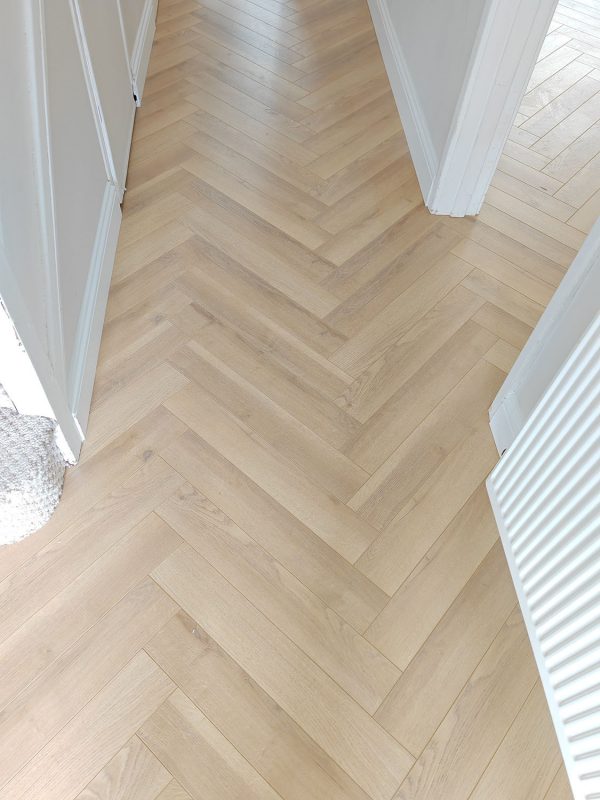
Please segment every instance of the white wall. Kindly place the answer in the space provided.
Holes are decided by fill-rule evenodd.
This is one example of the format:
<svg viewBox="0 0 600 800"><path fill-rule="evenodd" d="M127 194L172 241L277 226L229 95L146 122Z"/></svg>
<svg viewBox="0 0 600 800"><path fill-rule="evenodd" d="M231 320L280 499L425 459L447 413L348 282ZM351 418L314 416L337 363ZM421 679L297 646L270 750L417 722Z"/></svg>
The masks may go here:
<svg viewBox="0 0 600 800"><path fill-rule="evenodd" d="M0 70L0 97L3 121L0 127L0 151L3 155L0 161L0 248L4 262L18 264L22 279L20 286L24 302L31 316L39 321L39 329L44 332L44 348L46 355L50 356L47 328L48 287L43 280L39 280L39 269L43 259L40 232L40 207L37 188L38 172L29 74L26 5L19 0L3 0L0 30L0 51L3 55L4 64L11 67Z"/></svg>
<svg viewBox="0 0 600 800"><path fill-rule="evenodd" d="M418 97L437 160L442 157L466 77L468 65L475 43L487 0L388 0L390 17L416 93Z"/></svg>
<svg viewBox="0 0 600 800"><path fill-rule="evenodd" d="M478 213L550 22L557 0L368 0L376 31L425 202L433 213L461 216Z"/></svg>
<svg viewBox="0 0 600 800"><path fill-rule="evenodd" d="M9 69L0 70L0 106L3 110L3 121L0 125L0 221L0 299L11 312L11 324L2 309L0 324L0 380L23 413L61 417L64 427L69 428L72 421L68 412L66 397L59 387L62 365L57 347L60 337L49 309L54 303L53 289L45 267L47 242L44 234L44 209L40 194L42 167L35 113L36 100L33 88L34 67L30 57L34 39L29 5L20 0L3 0L0 30L0 51ZM13 325L18 328L20 341L15 338Z"/></svg>

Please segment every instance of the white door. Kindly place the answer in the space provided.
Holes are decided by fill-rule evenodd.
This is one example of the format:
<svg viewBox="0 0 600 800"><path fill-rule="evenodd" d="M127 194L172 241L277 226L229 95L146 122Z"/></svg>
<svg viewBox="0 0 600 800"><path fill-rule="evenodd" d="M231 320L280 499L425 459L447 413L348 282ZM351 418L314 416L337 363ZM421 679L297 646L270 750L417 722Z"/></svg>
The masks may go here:
<svg viewBox="0 0 600 800"><path fill-rule="evenodd" d="M68 402L80 428L85 430L101 330L120 216L119 204L120 194L113 178L107 144L102 132L100 114L94 96L93 78L88 71L82 34L74 3L61 0L53 3L43 3L45 98L48 127L51 214L53 219L49 259L54 261L59 305L50 308L50 313L59 315L56 325L60 330L60 342Z"/></svg>
<svg viewBox="0 0 600 800"><path fill-rule="evenodd" d="M80 19L80 29L84 38L83 48L88 65L89 74L93 77L92 91L96 96L101 123L108 145L108 160L113 179L122 194L124 190L136 104L120 15L118 0L104 0L100 3L95 0L76 0L75 6Z"/></svg>
<svg viewBox="0 0 600 800"><path fill-rule="evenodd" d="M158 0L118 0L133 86L136 102L140 105L154 34Z"/></svg>
<svg viewBox="0 0 600 800"><path fill-rule="evenodd" d="M576 800L600 799L600 222L594 228L504 386L492 413L492 426L499 448L504 454L488 480L488 491Z"/></svg>

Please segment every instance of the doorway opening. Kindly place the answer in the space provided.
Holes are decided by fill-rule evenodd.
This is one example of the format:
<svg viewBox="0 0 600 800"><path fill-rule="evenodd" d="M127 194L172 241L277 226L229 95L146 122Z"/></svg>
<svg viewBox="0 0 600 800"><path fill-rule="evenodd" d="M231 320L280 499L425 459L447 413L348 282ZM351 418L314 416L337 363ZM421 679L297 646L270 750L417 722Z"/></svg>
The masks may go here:
<svg viewBox="0 0 600 800"><path fill-rule="evenodd" d="M557 7L486 197L486 204L538 226L564 226L564 233L576 247L581 233L587 234L600 214L600 0L560 0Z"/></svg>

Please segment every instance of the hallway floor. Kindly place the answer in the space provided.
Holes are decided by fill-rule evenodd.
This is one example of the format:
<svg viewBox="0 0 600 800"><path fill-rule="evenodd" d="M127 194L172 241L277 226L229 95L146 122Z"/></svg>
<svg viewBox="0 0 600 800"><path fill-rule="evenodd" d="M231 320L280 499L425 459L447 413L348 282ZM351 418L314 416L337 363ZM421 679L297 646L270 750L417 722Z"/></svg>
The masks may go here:
<svg viewBox="0 0 600 800"><path fill-rule="evenodd" d="M582 57L578 2L564 2L550 36L569 35L541 57L555 60L525 99L533 113L521 112L481 217L458 220L431 216L424 207L364 0L161 0L150 73L135 129L123 225L104 333L87 443L79 466L69 471L63 501L45 529L2 553L0 561L0 800L569 800L564 771L483 483L497 458L487 421L488 406L585 236L599 172L591 170L592 108L600 105L598 64ZM579 154L578 169L561 181L547 169L559 156L545 151L552 113L566 149ZM576 111L573 84L590 105L569 125L559 125ZM541 123L541 96L554 105Z"/></svg>

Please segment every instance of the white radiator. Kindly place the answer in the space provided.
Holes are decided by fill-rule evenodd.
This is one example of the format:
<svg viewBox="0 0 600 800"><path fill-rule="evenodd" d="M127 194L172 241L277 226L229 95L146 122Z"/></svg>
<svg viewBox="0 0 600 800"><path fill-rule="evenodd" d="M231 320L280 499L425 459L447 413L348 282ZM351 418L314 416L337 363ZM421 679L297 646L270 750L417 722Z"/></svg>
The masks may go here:
<svg viewBox="0 0 600 800"><path fill-rule="evenodd" d="M488 490L571 783L576 800L600 799L600 318L598 314L538 405L487 481Z"/></svg>

